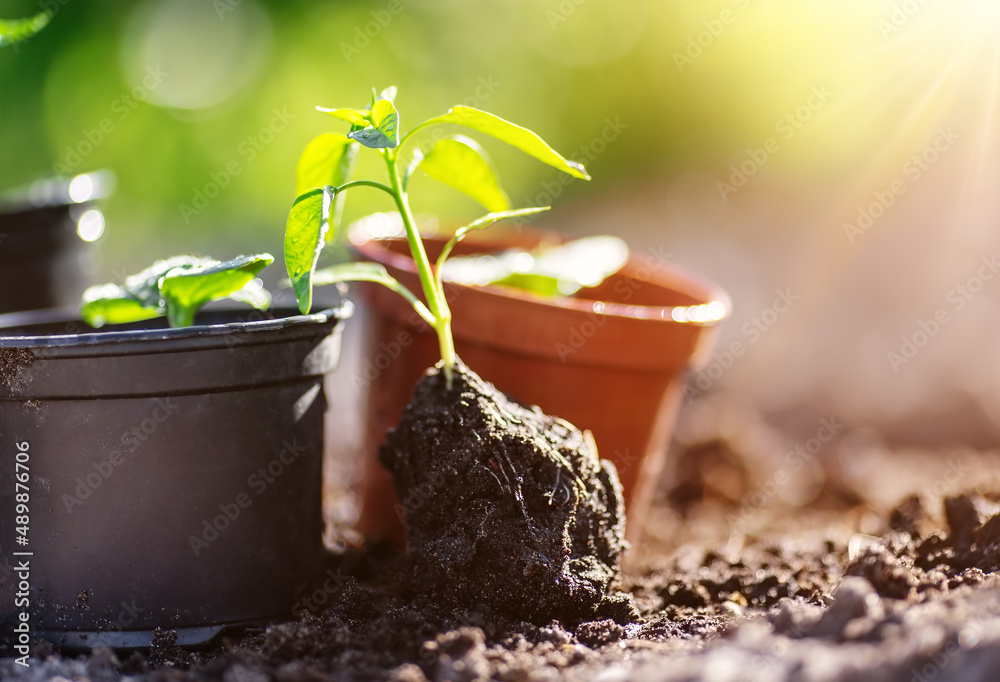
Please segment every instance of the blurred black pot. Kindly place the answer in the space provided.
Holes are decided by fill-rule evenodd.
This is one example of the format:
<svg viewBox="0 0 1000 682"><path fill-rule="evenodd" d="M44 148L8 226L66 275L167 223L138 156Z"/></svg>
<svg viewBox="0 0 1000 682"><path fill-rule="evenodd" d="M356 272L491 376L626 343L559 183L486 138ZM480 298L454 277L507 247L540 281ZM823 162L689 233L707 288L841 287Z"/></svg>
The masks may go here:
<svg viewBox="0 0 1000 682"><path fill-rule="evenodd" d="M99 237L103 227L103 217L95 207L95 202L109 195L113 187L114 177L108 170L76 176L70 179L52 179L39 181L27 188L15 190L0 197L0 313L75 305L88 284L88 261L93 255L87 243Z"/></svg>

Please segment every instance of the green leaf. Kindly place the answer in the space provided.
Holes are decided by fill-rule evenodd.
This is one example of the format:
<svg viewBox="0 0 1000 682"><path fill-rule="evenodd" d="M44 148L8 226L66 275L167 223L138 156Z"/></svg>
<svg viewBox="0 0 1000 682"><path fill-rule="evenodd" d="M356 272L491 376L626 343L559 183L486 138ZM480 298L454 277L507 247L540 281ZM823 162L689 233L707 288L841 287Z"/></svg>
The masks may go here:
<svg viewBox="0 0 1000 682"><path fill-rule="evenodd" d="M423 302L418 299L415 295L390 275L382 264L370 262L355 262L340 264L315 271L314 282L317 286L344 282L363 281L378 283L399 294L405 298L419 315L431 326L436 326L436 321L433 315Z"/></svg>
<svg viewBox="0 0 1000 682"><path fill-rule="evenodd" d="M112 283L91 287L84 292L81 311L84 320L92 326L99 327L107 323L120 324L155 318L166 313L172 326L185 326L191 324L198 309L208 301L228 297L264 309L270 305L270 294L261 287L251 283L258 273L274 260L268 253L254 256L242 256L223 263L210 258L180 256L158 261L141 272L127 278L124 286L120 287Z"/></svg>
<svg viewBox="0 0 1000 682"><path fill-rule="evenodd" d="M161 308L157 306L151 307L145 306L130 294L127 290L112 283L93 286L84 291L81 312L83 320L92 327L98 328L108 324L123 324L150 319L160 316L163 312Z"/></svg>
<svg viewBox="0 0 1000 682"><path fill-rule="evenodd" d="M595 287L626 264L629 256L627 244L615 236L595 236L570 241L557 246L530 251L511 249L497 254L456 257L449 260L445 274L447 280L472 285L500 284L546 296L571 296L583 287Z"/></svg>
<svg viewBox="0 0 1000 682"><path fill-rule="evenodd" d="M296 195L298 196L313 188L321 188L327 185L338 186L346 182L351 170L355 152L358 146L345 135L334 133L324 133L312 140L306 147L299 160L297 167L297 184Z"/></svg>
<svg viewBox="0 0 1000 682"><path fill-rule="evenodd" d="M329 228L329 219L334 188L325 187L308 191L297 198L288 215L284 243L284 253L286 269L295 293L300 311L307 315L312 306L313 275L320 255L325 244L325 238Z"/></svg>
<svg viewBox="0 0 1000 682"><path fill-rule="evenodd" d="M332 109L317 106L316 109L321 112L326 113L336 118L350 123L354 126L362 126L367 125L367 113L353 109L345 108Z"/></svg>
<svg viewBox="0 0 1000 682"><path fill-rule="evenodd" d="M580 179L589 180L590 177L582 164L566 159L555 151L534 132L489 113L473 108L459 105L454 107L444 114L423 123L420 127L433 124L444 123L458 124L492 136L513 146L547 164Z"/></svg>
<svg viewBox="0 0 1000 682"><path fill-rule="evenodd" d="M543 250L534 257L530 272L537 275L550 277L559 281L561 293L568 295L583 287L597 286L609 276L620 270L628 262L629 252L627 244L618 237L601 235L571 240L563 244Z"/></svg>
<svg viewBox="0 0 1000 682"><path fill-rule="evenodd" d="M333 133L326 133L319 136L309 143L300 158L297 169L297 195L300 196L309 190L330 185L337 187L348 181L352 175L359 145L344 135ZM334 242L338 239L340 234L339 227L347 194L338 192L334 198L332 217L330 224L334 231Z"/></svg>
<svg viewBox="0 0 1000 682"><path fill-rule="evenodd" d="M160 280L160 290L166 305L167 316L172 327L192 325L196 311L208 302L228 297L242 289L254 279L261 270L274 261L269 253L250 256L241 256L227 261L201 265L177 267L166 273ZM243 295L240 299L246 301L249 297Z"/></svg>
<svg viewBox="0 0 1000 682"><path fill-rule="evenodd" d="M214 263L214 260L189 256L177 256L164 260L160 260L138 273L127 277L122 287L112 283L94 286L84 292L81 313L85 321L92 326L97 327L107 324L122 324L154 318L165 313L165 305L159 287L159 281L166 273L177 268L182 268Z"/></svg>
<svg viewBox="0 0 1000 682"><path fill-rule="evenodd" d="M265 310L270 307L272 301L272 297L269 291L262 286L258 286L255 281L251 281L241 289L230 294L228 298L234 301L247 304L259 310Z"/></svg>
<svg viewBox="0 0 1000 682"><path fill-rule="evenodd" d="M444 183L465 194L479 203L489 211L504 211L510 209L510 202L502 187L494 169L484 151L475 141L463 136L439 140L419 163L419 167L430 177Z"/></svg>
<svg viewBox="0 0 1000 682"><path fill-rule="evenodd" d="M0 20L0 46L11 45L24 41L33 36L48 24L52 16L46 12L41 12L31 17L14 20Z"/></svg>
<svg viewBox="0 0 1000 682"><path fill-rule="evenodd" d="M367 147L376 149L397 147L399 143L398 129L399 119L398 113L390 99L379 99L372 107L370 115L371 124L363 129L349 132L348 137L357 141Z"/></svg>
<svg viewBox="0 0 1000 682"><path fill-rule="evenodd" d="M548 297L553 297L564 293L560 287L560 280L556 277L530 272L513 272L491 283L506 286Z"/></svg>
<svg viewBox="0 0 1000 682"><path fill-rule="evenodd" d="M544 207L534 207L490 213L465 226L458 229L452 239L447 242L438 258L436 265L436 275L438 288L441 288L443 268L454 247L472 231L488 228L500 220L515 217L522 217L535 214L549 210L550 206Z"/></svg>
<svg viewBox="0 0 1000 682"><path fill-rule="evenodd" d="M183 255L157 261L142 271L126 278L124 288L127 293L144 307L157 308L163 313L164 303L160 291L159 284L162 277L175 268L185 268L206 265L218 262L213 259Z"/></svg>

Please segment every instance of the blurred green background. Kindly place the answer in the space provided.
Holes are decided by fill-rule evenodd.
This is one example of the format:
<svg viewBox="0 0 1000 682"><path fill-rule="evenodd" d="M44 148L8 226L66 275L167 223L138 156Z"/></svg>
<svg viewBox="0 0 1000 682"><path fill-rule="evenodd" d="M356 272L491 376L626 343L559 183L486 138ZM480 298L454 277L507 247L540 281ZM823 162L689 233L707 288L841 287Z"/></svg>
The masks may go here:
<svg viewBox="0 0 1000 682"><path fill-rule="evenodd" d="M282 224L293 193L296 156L313 136L345 125L314 111L314 106L363 106L372 87L398 86L403 129L464 101L533 128L565 154L585 161L595 181L567 185L554 204L695 168L722 175L743 150L776 135L776 122L805 103L813 88L823 87L837 96L815 113L768 169L795 177L839 173L867 156L904 108L870 76L893 53L878 23L891 13L891 3L722 0L713 2L576 0L394 0L325 3L252 0L149 0L133 3L104 0L0 1L0 16L18 17L46 9L55 14L46 31L16 49L0 53L0 187L10 187L47 174L110 168L119 176L118 190L107 206L104 270L136 266L173 251L212 251L218 258L249 250L279 250ZM557 173L499 145L489 145L515 205L530 204ZM433 210L447 219L473 215L475 206L426 180L416 190L418 210ZM356 193L348 203L348 218L382 207L378 197ZM622 131L590 158L579 150L601 136L610 120ZM213 199L198 202L209 183L226 183L227 166L240 169ZM381 172L376 164L361 165L361 172Z"/></svg>

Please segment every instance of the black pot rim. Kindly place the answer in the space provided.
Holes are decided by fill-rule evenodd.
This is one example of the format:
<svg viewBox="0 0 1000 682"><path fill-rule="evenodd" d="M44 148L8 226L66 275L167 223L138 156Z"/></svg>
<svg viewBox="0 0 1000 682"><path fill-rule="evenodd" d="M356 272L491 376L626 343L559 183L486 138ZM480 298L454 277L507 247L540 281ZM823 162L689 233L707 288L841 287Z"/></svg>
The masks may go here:
<svg viewBox="0 0 1000 682"><path fill-rule="evenodd" d="M46 324L66 324L69 331L85 325L74 308L61 308L11 313L0 315L0 349L54 349L102 352L114 348L120 351L126 346L151 346L145 350L155 351L157 346L172 345L187 339L187 348L202 347L229 346L233 344L232 336L259 338L279 334L284 338L296 337L298 332L312 334L315 326L348 319L353 315L354 305L346 298L337 306L306 315L296 314L265 319L204 324L175 328L92 331L37 335L11 334L4 332L12 328ZM252 316L257 310L228 308L211 312L217 315L234 314Z"/></svg>

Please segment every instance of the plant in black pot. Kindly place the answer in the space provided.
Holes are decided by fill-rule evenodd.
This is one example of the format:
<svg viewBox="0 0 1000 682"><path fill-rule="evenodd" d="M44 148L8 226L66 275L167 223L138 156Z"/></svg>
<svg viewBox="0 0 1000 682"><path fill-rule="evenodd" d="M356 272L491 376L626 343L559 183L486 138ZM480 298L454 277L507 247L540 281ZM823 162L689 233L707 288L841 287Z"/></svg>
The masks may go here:
<svg viewBox="0 0 1000 682"><path fill-rule="evenodd" d="M452 250L470 232L489 227L501 219L532 215L548 207L509 210L489 159L478 144L464 136L439 136L427 151L404 156L402 150L420 130L439 125L455 124L497 138L564 172L589 180L584 167L559 155L535 133L486 112L460 105L401 134L393 87L373 97L367 109L319 109L351 125L347 135L328 133L311 142L299 162L300 178L336 177L336 182L306 189L310 182L300 182L301 193L291 209L286 230L285 263L302 312L310 311L313 285L355 281L375 282L401 295L437 336L441 359L417 384L413 396L379 453L381 461L391 475L404 510L413 586L444 604L473 607L482 604L510 618L538 622L592 618L598 614L621 619L630 618L631 608L626 598L610 594L625 541L622 490L613 464L600 458L591 434L539 409L514 402L464 364L456 354L451 330L452 316L444 290L443 270ZM354 262L316 270L317 261L347 191L362 187L379 190L394 200L419 277L420 292L410 291L376 262ZM418 169L479 201L491 212L457 230L432 264L424 246L407 196L410 180ZM387 182L348 179L351 163L359 145L376 151L385 163Z"/></svg>
<svg viewBox="0 0 1000 682"><path fill-rule="evenodd" d="M288 614L323 562L320 473L326 403L322 379L338 361L341 320L350 314L350 303L312 315L298 315L294 309L250 313L222 306L196 314L205 303L229 298L265 311L270 301L255 275L274 259L265 254L222 262L185 256L161 261L122 282L86 290L81 320L61 310L0 315L0 503L0 546L5 559L0 576L0 633L23 661L39 635L69 648L150 646L159 628L174 631L177 644L201 644L225 628ZM84 174L71 179L40 182L0 199L0 312L50 307L80 300L82 240L98 237L104 222L91 203L108 192L109 174ZM28 39L48 21L47 13L25 20L0 23L0 45Z"/></svg>
<svg viewBox="0 0 1000 682"><path fill-rule="evenodd" d="M268 310L270 299L256 275L274 259L265 253L222 261L184 256L161 261L118 284L101 285L85 292L81 321L56 310L0 315L0 480L11 482L0 493L0 541L4 555L24 564L23 572L7 573L0 584L0 616L19 656L26 655L32 637L41 636L71 648L149 646L159 629L176 631L176 643L194 645L206 642L225 628L260 622L291 613L302 592L322 568L321 461L324 444L324 377L338 361L341 321L352 311L349 303L307 316L292 310ZM254 311L215 302L224 299L252 304Z"/></svg>

